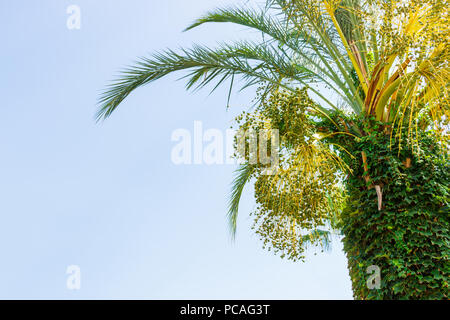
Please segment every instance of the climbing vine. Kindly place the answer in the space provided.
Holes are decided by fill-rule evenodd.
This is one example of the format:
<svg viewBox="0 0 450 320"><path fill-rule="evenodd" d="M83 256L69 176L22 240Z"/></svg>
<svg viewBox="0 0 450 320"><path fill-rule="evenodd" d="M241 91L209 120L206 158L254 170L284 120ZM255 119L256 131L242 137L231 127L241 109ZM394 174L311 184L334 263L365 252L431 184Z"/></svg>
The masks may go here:
<svg viewBox="0 0 450 320"><path fill-rule="evenodd" d="M341 216L341 229L344 236L343 240L355 297L359 299L448 299L448 281L450 277L449 255L450 251L450 222L448 208L450 197L450 167L446 147L430 132L417 132L415 148L411 148L411 142L406 139L399 143L394 139L401 136L398 132L391 132L391 128L380 122L376 123L365 120L373 128L378 126L378 131L363 131L367 135L354 139L342 135L333 137L334 142L339 141L353 156L342 155L353 170L353 174L347 176L345 183L349 198ZM381 288L371 290L367 284L370 275L366 269L371 266L378 266L381 271ZM378 185L380 192L375 189Z"/></svg>

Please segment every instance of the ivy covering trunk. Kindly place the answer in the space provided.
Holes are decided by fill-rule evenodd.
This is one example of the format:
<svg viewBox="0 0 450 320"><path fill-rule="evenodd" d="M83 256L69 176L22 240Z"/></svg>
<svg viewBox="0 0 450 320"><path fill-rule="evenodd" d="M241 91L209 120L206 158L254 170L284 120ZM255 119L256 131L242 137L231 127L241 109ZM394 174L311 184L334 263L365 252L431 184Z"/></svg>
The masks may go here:
<svg viewBox="0 0 450 320"><path fill-rule="evenodd" d="M440 144L434 138L423 133L420 138L420 143L415 150L405 144L402 149L390 140L390 135L382 132L377 135L366 136L357 143L348 145L353 154L366 154L367 165L360 156L349 160L355 173L347 178L347 186L349 198L342 216L342 225L344 249L348 258L348 263L355 299L448 299L448 280L450 276L449 252L450 242L448 207L450 178L449 163L440 150ZM381 288L374 290L367 285L370 275L367 271L370 266L377 266L381 272ZM381 199L375 188L379 186L381 190Z"/></svg>

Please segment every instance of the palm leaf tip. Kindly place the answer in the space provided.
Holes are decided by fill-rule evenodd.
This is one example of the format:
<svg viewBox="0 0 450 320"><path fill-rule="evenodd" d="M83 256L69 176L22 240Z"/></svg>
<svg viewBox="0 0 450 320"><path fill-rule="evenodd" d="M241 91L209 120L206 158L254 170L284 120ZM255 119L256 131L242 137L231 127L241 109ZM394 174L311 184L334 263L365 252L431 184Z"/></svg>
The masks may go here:
<svg viewBox="0 0 450 320"><path fill-rule="evenodd" d="M228 212L227 216L229 225L230 232L233 239L235 238L237 226L237 220L239 205L242 193L244 188L246 184L250 179L252 175L253 171L253 167L247 163L238 166L240 167L235 171L235 176L232 183L231 193L228 208Z"/></svg>
<svg viewBox="0 0 450 320"><path fill-rule="evenodd" d="M204 15L196 20L190 25L183 30L185 32L195 28L206 23L215 22L215 23L220 22L233 22L237 23L236 18L243 15L241 14L246 12L242 9L238 8L227 7L229 8L217 8L216 10L208 12Z"/></svg>

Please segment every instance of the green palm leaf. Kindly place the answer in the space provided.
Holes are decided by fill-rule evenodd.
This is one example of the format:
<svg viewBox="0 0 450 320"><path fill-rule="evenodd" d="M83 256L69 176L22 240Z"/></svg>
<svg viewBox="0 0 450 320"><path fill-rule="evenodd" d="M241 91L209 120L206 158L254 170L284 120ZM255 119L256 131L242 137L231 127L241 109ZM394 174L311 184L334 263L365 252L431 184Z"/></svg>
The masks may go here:
<svg viewBox="0 0 450 320"><path fill-rule="evenodd" d="M231 234L234 239L237 227L237 221L239 205L242 193L245 186L250 180L253 172L254 172L254 167L247 163L241 165L235 172L235 176L232 183L231 194L228 207L228 221Z"/></svg>

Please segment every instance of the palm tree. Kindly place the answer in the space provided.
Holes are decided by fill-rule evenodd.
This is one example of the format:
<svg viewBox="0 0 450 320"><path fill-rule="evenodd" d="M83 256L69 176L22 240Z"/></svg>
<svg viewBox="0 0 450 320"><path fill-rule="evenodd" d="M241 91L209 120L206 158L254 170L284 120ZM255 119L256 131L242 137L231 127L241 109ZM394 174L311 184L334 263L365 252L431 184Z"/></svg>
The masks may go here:
<svg viewBox="0 0 450 320"><path fill-rule="evenodd" d="M230 80L230 92L238 82L242 88L257 87L258 101L252 113L245 113L237 119L240 129L278 130L280 138L278 154L280 161L271 174L266 174L267 166L249 161L251 154L236 152L245 161L236 172L230 199L229 220L231 231L235 233L239 202L245 184L255 180L255 197L258 205L255 214L255 228L267 247L290 259L303 259L304 248L309 245L329 246L331 232L342 233L355 299L444 299L448 297L449 255L450 240L448 211L449 193L448 131L449 25L446 1L428 0L267 0L264 6L244 6L217 9L196 20L187 30L209 23L226 22L248 27L261 33L261 39L219 45L214 49L198 45L178 51L167 50L140 60L135 66L126 70L101 96L97 120L108 118L133 90L174 72L186 71L187 89L200 88L212 84L214 89Z"/></svg>

